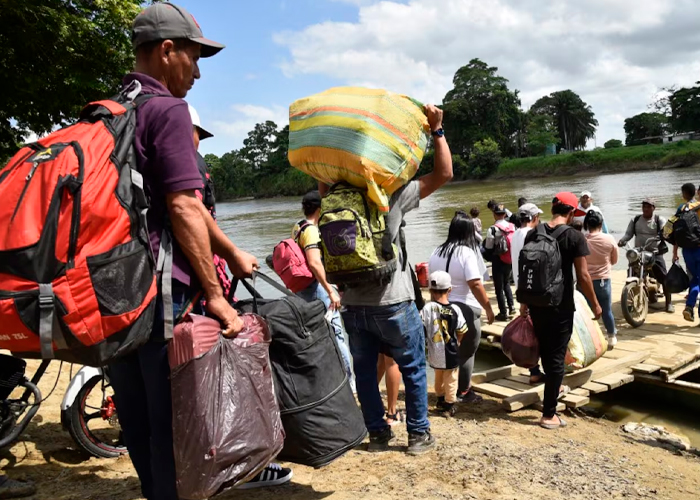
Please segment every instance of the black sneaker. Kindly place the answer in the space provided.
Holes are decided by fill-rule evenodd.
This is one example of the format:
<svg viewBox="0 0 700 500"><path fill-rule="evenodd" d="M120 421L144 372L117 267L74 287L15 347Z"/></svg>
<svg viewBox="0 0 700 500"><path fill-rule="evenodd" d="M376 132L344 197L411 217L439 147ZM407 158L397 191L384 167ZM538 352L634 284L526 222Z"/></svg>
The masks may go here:
<svg viewBox="0 0 700 500"><path fill-rule="evenodd" d="M424 433L420 434L409 433L408 442L407 455L416 456L429 451L436 447L436 440L428 430Z"/></svg>
<svg viewBox="0 0 700 500"><path fill-rule="evenodd" d="M511 319L516 316L515 308L511 307L509 309L508 315L509 319Z"/></svg>
<svg viewBox="0 0 700 500"><path fill-rule="evenodd" d="M448 419L453 417L456 414L457 410L457 405L454 403L450 404L445 404L445 405L441 413L441 416Z"/></svg>
<svg viewBox="0 0 700 500"><path fill-rule="evenodd" d="M442 411L446 405L444 396L438 396L437 399L436 405L436 409L439 411Z"/></svg>
<svg viewBox="0 0 700 500"><path fill-rule="evenodd" d="M692 307L688 306L684 309L683 314L683 316L686 321L693 322L694 320L694 310Z"/></svg>
<svg viewBox="0 0 700 500"><path fill-rule="evenodd" d="M508 315L505 313L502 312L495 316L495 321L501 322L505 322L509 321Z"/></svg>
<svg viewBox="0 0 700 500"><path fill-rule="evenodd" d="M376 452L385 451L389 450L389 445L390 441L394 439L395 435L389 426L385 430L377 432L370 432L370 441L368 447L368 451Z"/></svg>
<svg viewBox="0 0 700 500"><path fill-rule="evenodd" d="M22 498L31 496L35 494L37 490L35 485L33 483L15 480L11 479L6 476L0 475L0 498Z"/></svg>
<svg viewBox="0 0 700 500"><path fill-rule="evenodd" d="M473 404L483 401L483 397L479 395L472 389L462 394L458 395L457 399L461 403Z"/></svg>
<svg viewBox="0 0 700 500"><path fill-rule="evenodd" d="M293 472L290 468L284 468L275 463L272 463L267 466L254 478L248 482L235 488L238 489L252 489L269 487L282 485L292 480Z"/></svg>

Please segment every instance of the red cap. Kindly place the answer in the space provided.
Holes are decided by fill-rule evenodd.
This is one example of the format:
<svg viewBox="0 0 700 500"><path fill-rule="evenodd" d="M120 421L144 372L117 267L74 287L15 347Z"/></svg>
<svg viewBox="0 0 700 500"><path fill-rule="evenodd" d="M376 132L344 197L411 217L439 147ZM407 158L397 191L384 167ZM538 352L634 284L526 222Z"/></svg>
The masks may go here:
<svg viewBox="0 0 700 500"><path fill-rule="evenodd" d="M582 211L577 209L579 201L576 195L570 192L561 192L556 194L553 201L553 204L561 203L573 207L576 211L575 216L587 215Z"/></svg>

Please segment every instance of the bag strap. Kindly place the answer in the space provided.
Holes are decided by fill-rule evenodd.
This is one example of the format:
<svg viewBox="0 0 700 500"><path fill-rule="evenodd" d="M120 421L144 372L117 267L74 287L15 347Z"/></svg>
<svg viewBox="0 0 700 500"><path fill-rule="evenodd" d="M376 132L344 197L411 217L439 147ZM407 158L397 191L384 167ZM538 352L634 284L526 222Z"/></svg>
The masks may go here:
<svg viewBox="0 0 700 500"><path fill-rule="evenodd" d="M170 340L173 338L174 322L174 312L172 290L173 249L173 242L171 238L170 233L165 227L161 233L161 238L157 263L156 270L159 274L161 287L161 293L164 311L164 326L165 330L164 334L165 340Z"/></svg>
<svg viewBox="0 0 700 500"><path fill-rule="evenodd" d="M299 230L297 234L294 239L294 241L298 244L299 239L304 231L305 230L310 226L312 225L308 220L304 219L298 223L299 225Z"/></svg>
<svg viewBox="0 0 700 500"><path fill-rule="evenodd" d="M251 294L253 301L253 312L258 314L258 299L263 299L263 295L259 293L255 287L255 282L258 277L285 295L291 297L296 297L296 295L286 288L284 287L268 276L258 271L253 271L252 276L252 284L245 279L240 279L234 278L232 281L230 294L232 297L237 288L238 283L241 282L246 289Z"/></svg>
<svg viewBox="0 0 700 500"><path fill-rule="evenodd" d="M564 233L570 229L572 227L566 224L562 224L555 229L551 235L552 238L556 240ZM545 233L546 235L546 231L545 229Z"/></svg>

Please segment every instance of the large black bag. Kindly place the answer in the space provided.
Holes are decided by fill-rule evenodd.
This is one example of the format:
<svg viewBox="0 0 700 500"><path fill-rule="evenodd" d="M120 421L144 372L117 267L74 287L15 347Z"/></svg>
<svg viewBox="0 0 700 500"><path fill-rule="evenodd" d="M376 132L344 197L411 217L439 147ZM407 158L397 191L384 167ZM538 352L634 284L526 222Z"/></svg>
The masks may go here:
<svg viewBox="0 0 700 500"><path fill-rule="evenodd" d="M535 229L536 234L534 239L525 244L519 256L519 280L516 294L518 302L531 306L542 307L557 307L563 299L564 287L564 281L562 267L562 260L557 238L570 228L566 225L558 226L551 235L547 233L543 223Z"/></svg>
<svg viewBox="0 0 700 500"><path fill-rule="evenodd" d="M317 468L325 466L360 444L367 435L362 414L354 398L332 327L325 318L326 308L322 301L308 302L292 293L265 275L255 274L284 294L283 298L274 300L263 299L253 286L243 280L243 283L254 298L236 302L235 307L244 312L253 312L263 317L269 325L272 337L269 352L275 386L282 422L286 435L284 447L278 459Z"/></svg>
<svg viewBox="0 0 700 500"><path fill-rule="evenodd" d="M689 288L690 282L689 278L685 271L676 263L673 263L664 280L664 291L672 294L681 293Z"/></svg>
<svg viewBox="0 0 700 500"><path fill-rule="evenodd" d="M681 248L697 248L700 244L700 220L697 211L698 209L696 204L690 205L687 204L680 209L676 216L677 217L673 225L673 242Z"/></svg>

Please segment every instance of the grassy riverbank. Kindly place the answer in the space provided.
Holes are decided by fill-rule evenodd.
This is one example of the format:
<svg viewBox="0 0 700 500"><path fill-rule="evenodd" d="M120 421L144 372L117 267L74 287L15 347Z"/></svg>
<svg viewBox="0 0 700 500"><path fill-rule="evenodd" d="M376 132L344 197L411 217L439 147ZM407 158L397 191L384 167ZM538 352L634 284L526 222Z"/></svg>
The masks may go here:
<svg viewBox="0 0 700 500"><path fill-rule="evenodd" d="M575 152L575 153L544 157L536 157L504 160L491 178L498 179L568 175L584 172L605 172L651 170L678 167L687 167L700 163L700 141L681 141L672 144L638 146Z"/></svg>

